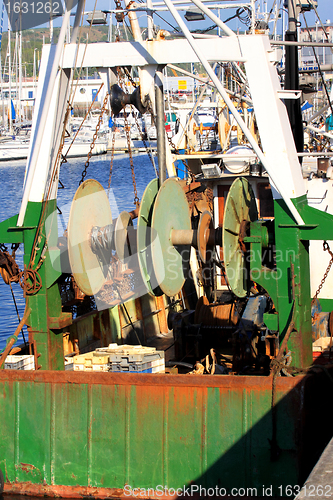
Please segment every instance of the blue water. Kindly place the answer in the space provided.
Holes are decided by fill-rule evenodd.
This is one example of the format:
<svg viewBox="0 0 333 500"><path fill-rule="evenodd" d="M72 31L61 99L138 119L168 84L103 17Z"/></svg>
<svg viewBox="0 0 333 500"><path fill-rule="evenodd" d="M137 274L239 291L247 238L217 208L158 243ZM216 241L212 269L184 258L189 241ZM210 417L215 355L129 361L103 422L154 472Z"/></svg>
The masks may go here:
<svg viewBox="0 0 333 500"><path fill-rule="evenodd" d="M0 162L0 183L1 189L0 222L18 213L21 201L25 167L25 161L15 162ZM134 195L130 165L128 155L114 155L111 186L109 197L113 219L123 210L129 211L134 209ZM79 159L70 159L62 167L60 174L60 180L64 185L64 189L59 189L57 203L62 212L58 217L59 237L62 235L67 226L70 206L74 195L79 185L85 161L84 157ZM0 350L5 347L7 338L14 333L19 321L17 315L9 286L4 283L0 276L0 302L1 306L0 327ZM155 171L147 155L143 154L134 155L134 166L136 177L138 196L141 197L148 182L155 177ZM108 189L111 155L102 155L91 159L86 178L93 178L101 183L104 189ZM20 317L23 317L24 305L23 293L20 286L14 283L12 286L18 306ZM23 256L23 244L16 253L18 265L22 268ZM25 327L23 331L27 339L28 335ZM22 335L17 343L23 342ZM6 246L10 251L10 245Z"/></svg>

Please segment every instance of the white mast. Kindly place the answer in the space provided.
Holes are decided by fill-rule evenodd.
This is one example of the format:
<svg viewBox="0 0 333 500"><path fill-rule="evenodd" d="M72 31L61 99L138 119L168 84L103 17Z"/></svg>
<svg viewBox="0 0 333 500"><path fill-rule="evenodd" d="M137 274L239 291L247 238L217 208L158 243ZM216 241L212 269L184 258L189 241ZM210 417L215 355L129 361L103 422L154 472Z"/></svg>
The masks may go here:
<svg viewBox="0 0 333 500"><path fill-rule="evenodd" d="M8 68L9 88L9 96L8 100L9 106L8 110L9 122L9 129L11 135L13 132L12 121L12 117L11 96L11 46L11 30L10 21L8 17Z"/></svg>

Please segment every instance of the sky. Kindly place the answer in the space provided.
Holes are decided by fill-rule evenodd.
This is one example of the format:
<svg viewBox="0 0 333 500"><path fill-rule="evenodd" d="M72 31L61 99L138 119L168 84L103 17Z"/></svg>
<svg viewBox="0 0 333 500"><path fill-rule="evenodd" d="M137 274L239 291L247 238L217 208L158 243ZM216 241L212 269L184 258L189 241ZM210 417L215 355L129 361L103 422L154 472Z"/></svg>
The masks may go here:
<svg viewBox="0 0 333 500"><path fill-rule="evenodd" d="M317 10L322 21L324 23L329 19L333 23L333 0L318 0L318 6ZM97 10L109 10L115 8L114 0L97 0ZM205 21L190 22L189 25L191 30L203 29L213 24L209 19ZM274 0L256 0L257 8L259 5L262 11L269 11L271 8ZM235 30L243 31L247 27L237 19L228 22L228 26ZM225 20L234 14L236 9L221 9L221 19ZM155 24L160 25L162 28L171 30L172 28L168 24L163 22L159 17L155 16L154 20ZM314 10L306 14L308 24L314 24L316 20L316 16ZM86 4L85 11L92 11L96 0L86 0ZM160 13L174 26L176 25L171 15L169 13L166 17L164 13ZM53 23L56 27L61 25L61 17ZM278 25L278 32L282 30L282 21ZM7 18L4 21L4 29L7 29ZM282 0L275 0L278 5L284 1ZM231 3L236 0L227 0L227 3ZM145 18L145 13L140 15ZM32 5L31 0L29 0L30 5ZM245 1L246 0L241 0L240 3ZM44 4L47 0L43 0ZM115 22L114 17L112 22ZM17 0L10 0L15 2Z"/></svg>
<svg viewBox="0 0 333 500"><path fill-rule="evenodd" d="M333 23L333 0L318 0L318 6L317 10L322 21L325 22L329 18ZM269 11L273 4L274 0L256 0L256 5L260 7L262 11ZM106 0L97 0L97 9L101 10L106 9L114 8L114 1ZM201 29L212 24L213 23L209 20L205 22L204 21L190 22L190 29ZM221 12L221 19L224 20L228 18L234 14L236 9L223 9ZM228 25L233 29L238 29L243 30L244 26L240 21L229 21ZM314 10L306 14L308 24L314 24L316 19L317 19ZM86 0L86 11L93 10L95 1L93 0ZM162 21L156 16L155 21L156 24L160 24L162 28L169 29L167 24L162 25ZM168 15L167 19L171 24L175 25L172 16ZM225 0L225 2L229 4L236 0ZM276 0L277 4L283 3L283 0ZM245 3L246 0L241 0L242 1L236 3ZM282 29L282 22L281 27Z"/></svg>

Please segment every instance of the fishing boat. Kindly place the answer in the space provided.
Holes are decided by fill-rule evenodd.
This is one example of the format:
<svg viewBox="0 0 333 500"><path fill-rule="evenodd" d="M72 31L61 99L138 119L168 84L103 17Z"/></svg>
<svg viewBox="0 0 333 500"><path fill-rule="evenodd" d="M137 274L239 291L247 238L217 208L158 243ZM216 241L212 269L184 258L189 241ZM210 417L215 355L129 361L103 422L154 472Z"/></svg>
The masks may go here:
<svg viewBox="0 0 333 500"><path fill-rule="evenodd" d="M72 6L68 2L57 45L44 46L40 69L39 87L21 204L17 214L0 223L1 273L6 282L21 282L27 304L21 321L0 358L1 368L8 354L19 357L23 352L11 352L24 323L29 330L29 353L34 361L35 370L0 369L1 426L0 457L0 486L3 493L69 497L125 498L214 497L291 497L297 494L332 436L330 417L332 372L329 365L313 364L313 340L324 339L330 353L332 295L329 289L311 292L311 281L324 284L328 274L312 276L309 248L316 242L324 242L323 256L331 255L329 241L333 239L333 215L309 202L285 101L299 99L299 89L282 89L276 69L275 52L266 34L256 34L254 19L248 34L237 35L200 0L192 0L196 7L219 27L224 36L193 36L171 0L163 0L184 36L173 39L153 31L148 4L148 40L141 39L134 4L126 5L135 41L80 45L77 39L84 3L79 0L70 44L64 44ZM91 177L87 160L71 207L66 235L58 234L57 194L64 126L68 117L71 74L75 68L97 67L109 92L114 116L119 113L119 102L112 99L112 89L128 76L128 67L139 67L140 86L130 95L117 94L126 103L136 104L140 112L152 102L156 117L159 176L148 184L140 201L137 194L134 172L132 168L135 209L113 220L108 197L100 184ZM250 163L223 166L223 152L170 148L165 129L162 69L163 65L201 62L209 79L241 129L252 152ZM212 67L212 63L230 62L242 65L255 113L260 142L251 133ZM24 244L24 267L21 271L15 261L17 244ZM139 369L142 353L154 354L156 363ZM188 179L177 178L175 161L185 162ZM83 366L79 371L66 369L72 359ZM166 373L153 372L164 358ZM4 246L12 244L12 255ZM123 355L118 364L119 348Z"/></svg>

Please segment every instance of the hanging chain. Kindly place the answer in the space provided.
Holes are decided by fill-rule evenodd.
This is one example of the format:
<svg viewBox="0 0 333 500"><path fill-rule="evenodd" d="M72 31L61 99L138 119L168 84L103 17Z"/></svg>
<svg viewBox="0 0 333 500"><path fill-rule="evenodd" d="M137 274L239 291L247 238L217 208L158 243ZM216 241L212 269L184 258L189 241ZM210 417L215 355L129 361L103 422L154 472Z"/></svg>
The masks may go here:
<svg viewBox="0 0 333 500"><path fill-rule="evenodd" d="M134 194L134 205L139 206L139 200L137 190L135 174L134 167L132 151L131 146L130 129L128 125L128 122L126 112L124 107L124 114L125 132L127 141L130 163L132 178ZM118 68L118 76L120 85L122 86L125 93L127 93L127 90L123 77L122 77L120 68Z"/></svg>
<svg viewBox="0 0 333 500"><path fill-rule="evenodd" d="M146 140L145 140L142 132L142 128L140 126L138 122L138 119L134 111L133 115L135 120L136 126L139 132L147 154L153 166L156 173L157 173L155 163L151 153L151 151L147 144ZM138 88L136 83L132 77L128 69L128 68L125 67L124 69L128 79L134 88ZM148 108L150 112L151 112L151 108Z"/></svg>
<svg viewBox="0 0 333 500"><path fill-rule="evenodd" d="M146 152L154 168L156 174L157 176L157 172L154 160L152 155L151 150L146 141L143 134L142 129L139 124L138 119L134 111L133 115L135 120L136 126L140 134L142 142L143 143L146 150Z"/></svg>
<svg viewBox="0 0 333 500"><path fill-rule="evenodd" d="M106 93L103 103L98 121L95 132L94 131L93 139L90 145L90 149L88 153L87 158L82 175L79 185L81 185L85 178L87 174L87 170L89 166L90 161L95 144L102 121L104 112L105 112L107 103L109 95L110 94Z"/></svg>
<svg viewBox="0 0 333 500"><path fill-rule="evenodd" d="M156 172L156 169L155 164L145 140L144 140L142 132L138 125L138 123L135 114L134 115L134 116L136 123L141 135L143 144L144 144L145 148L155 170ZM166 132L166 135L171 148L172 149L177 153L175 154L179 154L179 150L176 147L171 138ZM151 104L149 102L148 111L150 113L153 125L156 127L156 123L155 118ZM124 68L126 74L129 80L135 89L137 85L131 76L130 73L127 68ZM190 173L188 166L185 160L182 160L182 162L188 172Z"/></svg>
<svg viewBox="0 0 333 500"><path fill-rule="evenodd" d="M317 298L323 286L331 268L333 263L333 253L330 249L329 245L326 240L323 243L323 250L328 252L330 254L331 258L326 270L324 274L320 284L312 300L313 303Z"/></svg>
<svg viewBox="0 0 333 500"><path fill-rule="evenodd" d="M139 200L137 190L135 174L134 167L132 152L131 146L130 129L127 119L126 112L124 111L125 132L127 140L129 156L131 169L132 178L134 194L134 206L135 204L138 208L139 203Z"/></svg>
<svg viewBox="0 0 333 500"><path fill-rule="evenodd" d="M179 150L173 142L171 137L166 133L167 138L170 146L171 150L174 150L176 154L180 154ZM194 177L194 176L190 170L186 161L186 160L183 159L181 160L188 174L192 181Z"/></svg>
<svg viewBox="0 0 333 500"><path fill-rule="evenodd" d="M137 84L136 83L132 77L129 70L127 70L129 69L125 67L123 68L128 79L134 88L137 88Z"/></svg>
<svg viewBox="0 0 333 500"><path fill-rule="evenodd" d="M111 180L113 167L114 155L115 150L115 146L116 130L112 131L112 137L111 152L110 169L109 173L108 190L108 197L109 195L111 184ZM115 127L115 124L114 125Z"/></svg>

